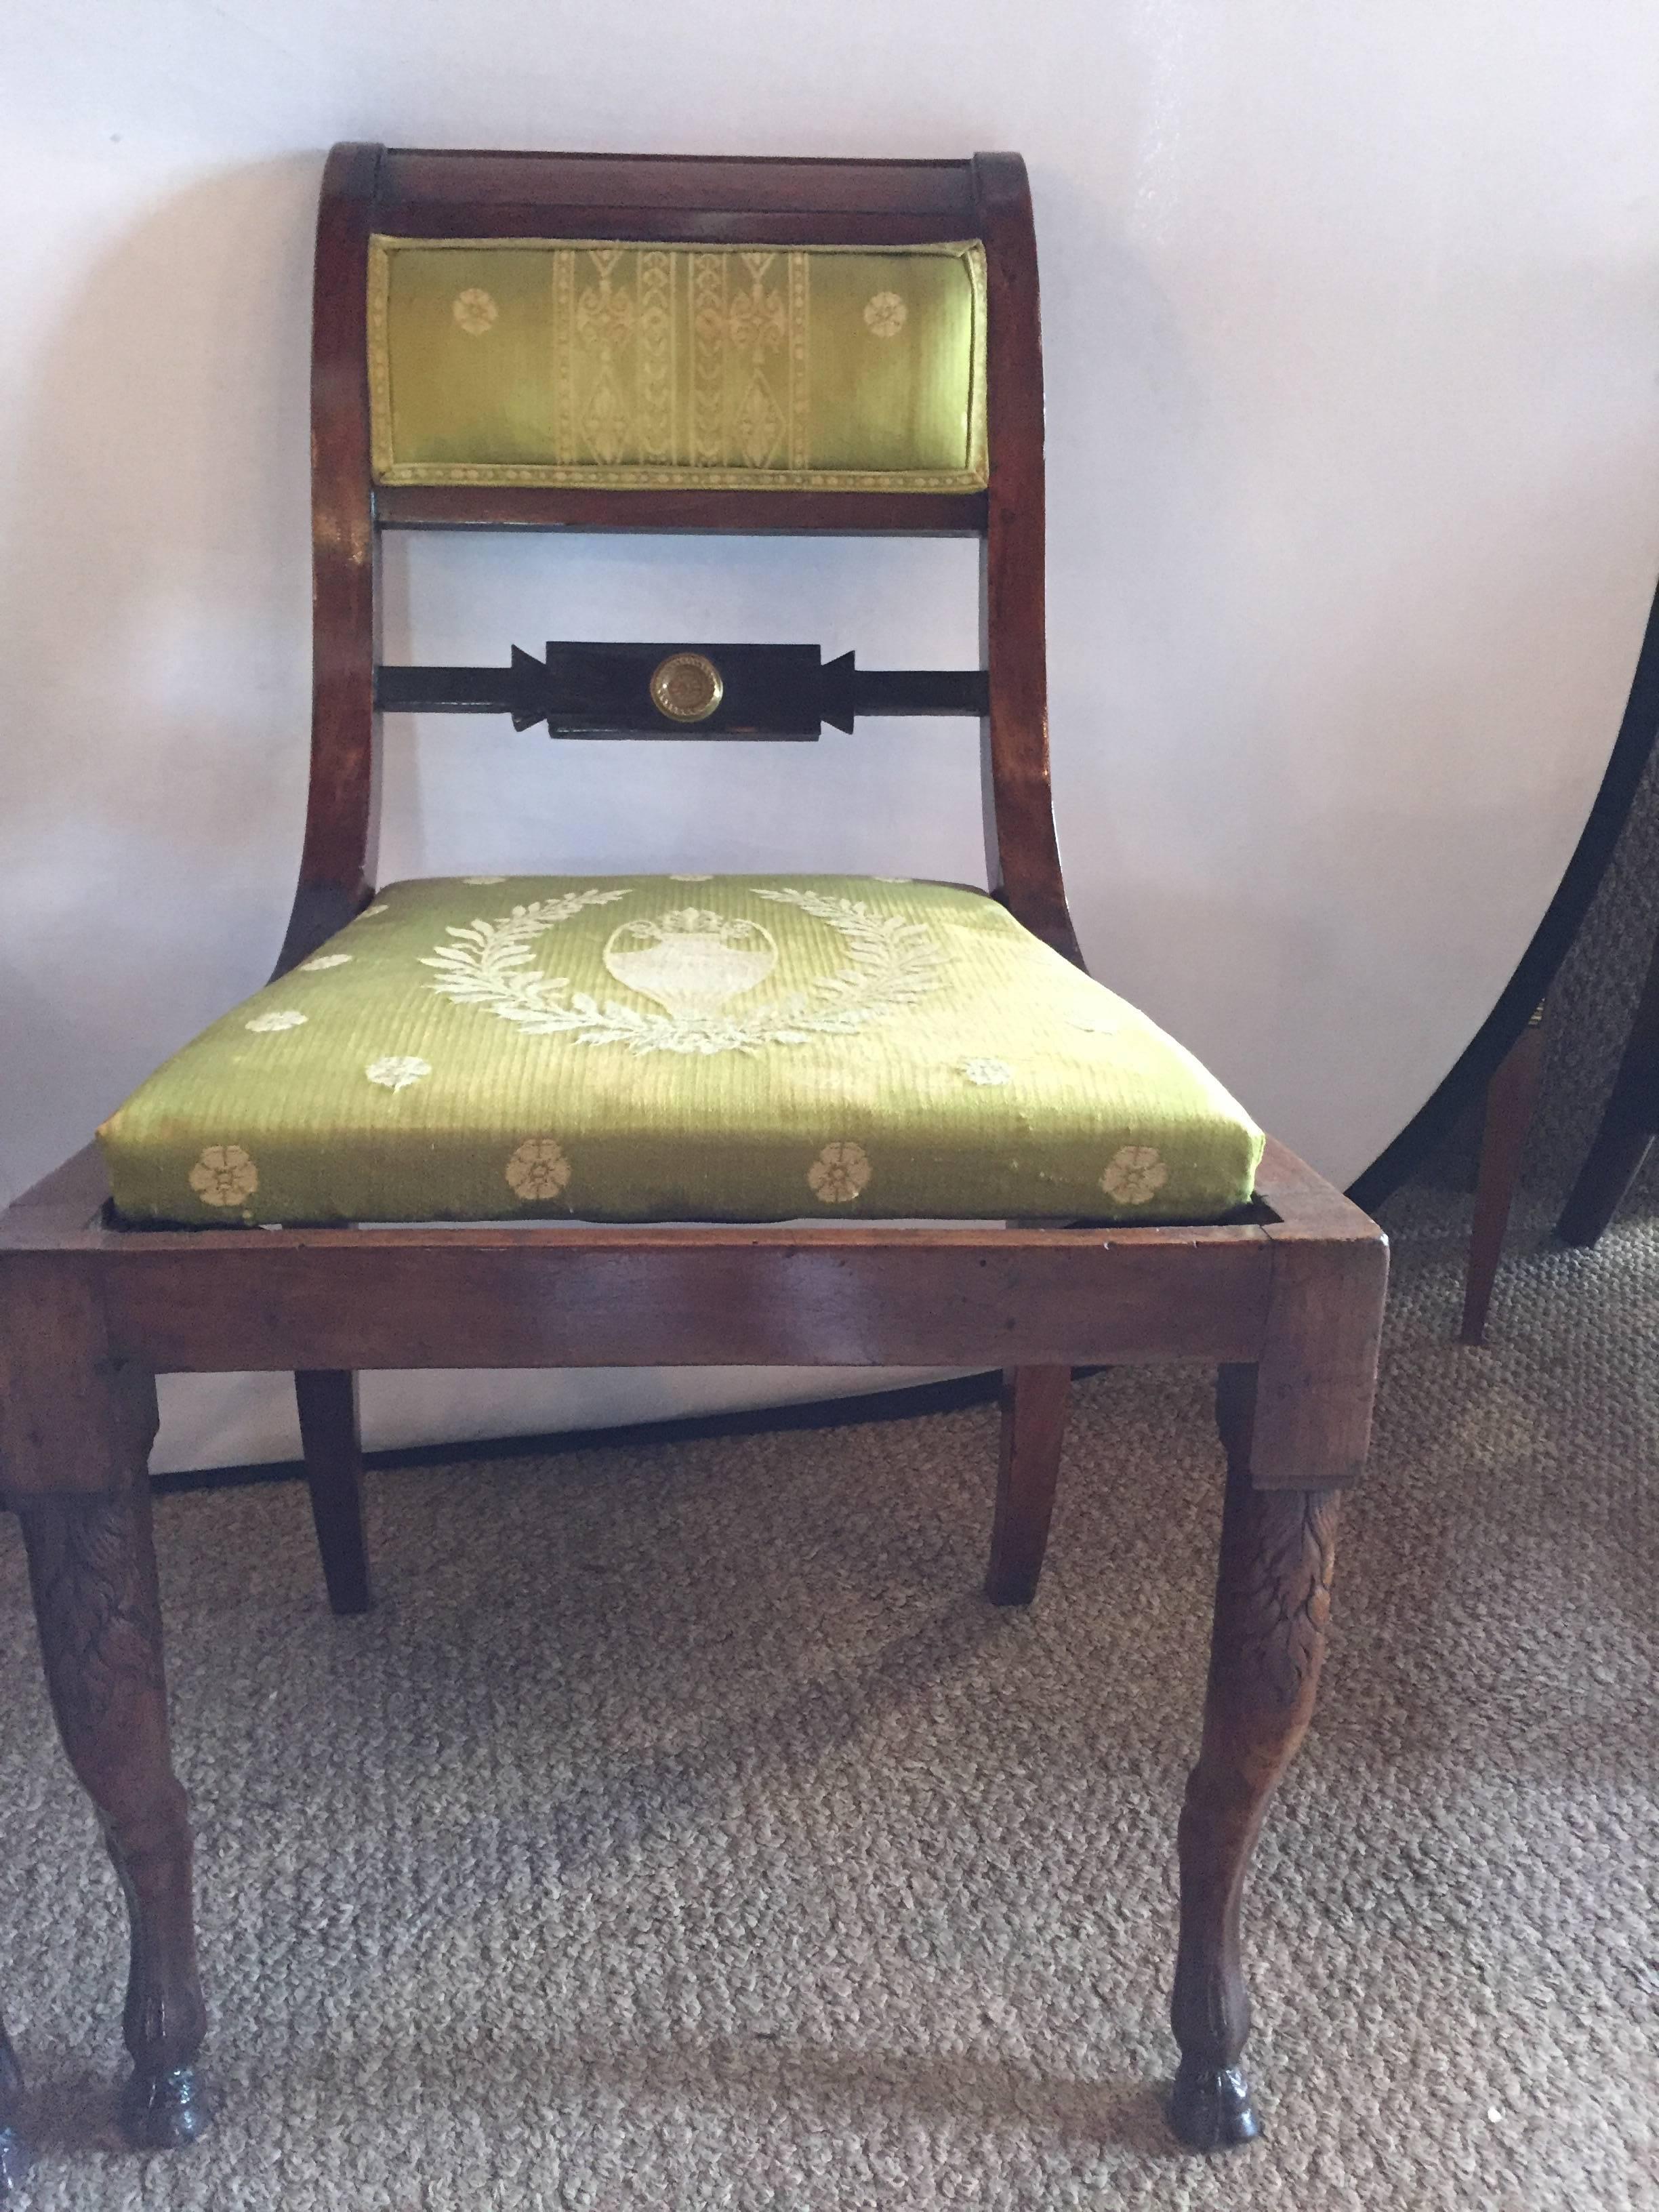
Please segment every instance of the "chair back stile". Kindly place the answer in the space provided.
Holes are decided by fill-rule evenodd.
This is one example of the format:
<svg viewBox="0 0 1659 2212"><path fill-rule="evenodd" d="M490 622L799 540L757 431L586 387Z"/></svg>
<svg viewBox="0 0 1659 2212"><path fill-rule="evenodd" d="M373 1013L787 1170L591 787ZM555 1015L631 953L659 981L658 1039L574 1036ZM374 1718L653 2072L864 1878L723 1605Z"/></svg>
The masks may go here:
<svg viewBox="0 0 1659 2212"><path fill-rule="evenodd" d="M360 912L372 896L379 768L380 534L387 527L978 536L981 543L982 776L988 884L1030 931L1081 965L1064 891L1049 791L1044 631L1042 388L1035 236L1024 164L1017 155L989 154L959 161L830 161L426 152L348 143L330 154L320 198L315 278L312 392L313 525L313 712L310 787L299 885L276 974L285 973ZM810 489L672 483L375 482L368 349L371 240L650 240L668 246L895 250L977 240L984 253L986 468L982 489Z"/></svg>

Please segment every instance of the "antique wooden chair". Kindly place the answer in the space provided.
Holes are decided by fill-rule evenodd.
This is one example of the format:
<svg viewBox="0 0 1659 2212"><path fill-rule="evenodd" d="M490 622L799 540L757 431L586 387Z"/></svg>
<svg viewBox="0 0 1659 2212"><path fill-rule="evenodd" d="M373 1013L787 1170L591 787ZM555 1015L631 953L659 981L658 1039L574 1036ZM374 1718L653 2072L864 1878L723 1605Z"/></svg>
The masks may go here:
<svg viewBox="0 0 1659 2212"><path fill-rule="evenodd" d="M1372 1222L1269 1140L1176 1046L1080 970L1048 799L1045 689L1042 408L1035 237L1023 163L1002 154L957 161L726 161L399 151L356 144L331 155L321 194L314 318L315 712L309 811L296 904L274 984L188 1048L0 1226L0 1483L24 1530L49 1687L68 1753L96 1804L131 1908L126 2116L137 2140L165 2146L198 2132L198 1995L185 1800L170 1764L146 1472L156 1371L293 1370L331 1598L342 1613L368 1602L353 1377L362 1368L760 1363L989 1366L1006 1376L988 1597L1028 1603L1041 1566L1073 1364L1175 1359L1217 1364L1228 1475L1203 1741L1182 1813L1174 2127L1204 2148L1256 2132L1240 2061L1249 2017L1239 1956L1240 1893L1267 1797L1307 1728L1323 1646L1338 1502L1367 1452L1386 1248ZM981 724L990 890L851 878L486 879L373 888L369 873L380 711L502 711L556 735L807 740L861 714L957 713ZM377 668L377 544L385 529L483 528L971 534L983 541L984 670L869 672L805 647L556 645L494 669ZM544 934L563 973L533 963Z"/></svg>

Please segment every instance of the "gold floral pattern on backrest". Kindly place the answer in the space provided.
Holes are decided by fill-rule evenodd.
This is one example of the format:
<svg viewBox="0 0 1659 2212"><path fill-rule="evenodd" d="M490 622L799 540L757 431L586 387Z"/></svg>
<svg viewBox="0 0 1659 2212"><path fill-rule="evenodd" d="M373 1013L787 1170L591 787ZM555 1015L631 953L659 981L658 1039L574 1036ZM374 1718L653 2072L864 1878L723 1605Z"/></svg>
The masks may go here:
<svg viewBox="0 0 1659 2212"><path fill-rule="evenodd" d="M637 379L638 432L641 462L649 465L672 464L674 459L673 363L673 263L666 251L646 250L640 254Z"/></svg>
<svg viewBox="0 0 1659 2212"><path fill-rule="evenodd" d="M805 423L808 298L805 254L764 251L692 252L685 257L664 249L629 251L635 274L618 274L623 247L554 249L556 300L574 301L574 314L556 316L553 340L559 421L580 431L571 459L615 467L627 459L672 467L682 455L696 469L768 469L780 463L786 429L796 430L787 459L792 467L805 466ZM673 359L679 294L689 280L693 358L690 436L677 435Z"/></svg>
<svg viewBox="0 0 1659 2212"><path fill-rule="evenodd" d="M769 375L772 356L789 347L793 366L791 314L783 293L767 285L767 277L778 255L752 251L741 256L749 289L739 289L730 311L730 339L736 352L748 355L752 371L738 411L737 430L743 457L753 468L765 467L771 462L787 420Z"/></svg>
<svg viewBox="0 0 1659 2212"><path fill-rule="evenodd" d="M577 343L596 364L592 387L581 416L582 430L593 456L602 462L614 463L622 458L630 429L631 410L618 374L618 356L634 337L635 313L633 293L613 283L621 248L592 248L591 257L599 281L580 292L574 319L574 335ZM570 363L562 363L562 374L572 374Z"/></svg>
<svg viewBox="0 0 1659 2212"><path fill-rule="evenodd" d="M498 310L491 295L482 288L471 287L461 290L453 303L453 317L459 327L471 336L480 336L491 329L497 320Z"/></svg>
<svg viewBox="0 0 1659 2212"><path fill-rule="evenodd" d="M975 490L986 483L984 250L976 241L872 248L690 246L622 241L433 240L374 238L369 253L369 358L374 476L383 483L923 490Z"/></svg>

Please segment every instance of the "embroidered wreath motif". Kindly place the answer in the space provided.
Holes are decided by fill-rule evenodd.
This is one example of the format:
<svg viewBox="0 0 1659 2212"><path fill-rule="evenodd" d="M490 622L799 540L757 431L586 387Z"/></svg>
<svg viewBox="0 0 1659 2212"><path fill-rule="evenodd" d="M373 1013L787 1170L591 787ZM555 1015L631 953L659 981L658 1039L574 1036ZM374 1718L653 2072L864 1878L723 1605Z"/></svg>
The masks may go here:
<svg viewBox="0 0 1659 2212"><path fill-rule="evenodd" d="M729 1001L754 986L739 983L726 994L726 1006L682 1004L658 1012L573 989L568 976L548 976L532 965L532 946L543 933L585 908L631 896L629 890L589 890L514 908L506 917L448 928L453 942L422 962L439 972L432 989L458 1002L480 1005L531 1035L570 1035L586 1045L623 1045L635 1055L662 1051L705 1055L735 1050L753 1056L769 1045L803 1045L819 1034L851 1034L882 1021L937 987L943 955L925 926L895 916L872 915L863 902L795 889L757 889L756 896L809 914L833 928L848 948L849 963L800 992L740 1012L728 1012ZM747 932L765 938L756 927L690 908L636 926L641 943L662 935Z"/></svg>

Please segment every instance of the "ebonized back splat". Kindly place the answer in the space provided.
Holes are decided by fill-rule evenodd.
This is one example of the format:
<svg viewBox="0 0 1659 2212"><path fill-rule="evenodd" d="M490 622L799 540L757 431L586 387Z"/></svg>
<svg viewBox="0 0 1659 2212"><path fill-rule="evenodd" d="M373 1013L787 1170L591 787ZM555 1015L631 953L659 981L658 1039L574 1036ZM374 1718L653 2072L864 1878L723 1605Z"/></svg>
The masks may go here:
<svg viewBox="0 0 1659 2212"><path fill-rule="evenodd" d="M850 732L858 715L982 717L987 711L988 678L985 671L860 671L851 652L825 663L817 645L548 642L543 660L515 646L507 666L377 666L374 702L380 711L508 714L520 732L544 722L550 736L814 740L825 723Z"/></svg>

